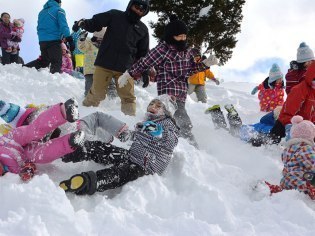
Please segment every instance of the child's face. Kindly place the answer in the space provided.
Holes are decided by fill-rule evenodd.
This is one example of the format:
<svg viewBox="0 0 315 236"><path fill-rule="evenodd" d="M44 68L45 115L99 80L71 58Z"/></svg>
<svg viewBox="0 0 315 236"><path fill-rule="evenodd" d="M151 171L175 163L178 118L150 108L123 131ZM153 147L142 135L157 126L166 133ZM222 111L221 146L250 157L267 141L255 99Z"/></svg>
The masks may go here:
<svg viewBox="0 0 315 236"><path fill-rule="evenodd" d="M158 100L152 100L149 104L147 108L147 112L149 112L153 114L159 115L163 115L164 113L164 106L162 102Z"/></svg>
<svg viewBox="0 0 315 236"><path fill-rule="evenodd" d="M282 78L281 78L277 80L276 79L276 83L282 83Z"/></svg>

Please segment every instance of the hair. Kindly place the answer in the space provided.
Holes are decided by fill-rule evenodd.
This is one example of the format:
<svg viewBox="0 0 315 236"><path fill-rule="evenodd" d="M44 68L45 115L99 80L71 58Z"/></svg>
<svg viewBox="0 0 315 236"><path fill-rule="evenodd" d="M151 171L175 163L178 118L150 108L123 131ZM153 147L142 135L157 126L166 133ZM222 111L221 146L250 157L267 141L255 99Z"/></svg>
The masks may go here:
<svg viewBox="0 0 315 236"><path fill-rule="evenodd" d="M4 12L1 14L1 18L6 14L10 16L10 14L6 12Z"/></svg>
<svg viewBox="0 0 315 236"><path fill-rule="evenodd" d="M305 70L306 69L305 64L305 62L301 62L303 63L297 63L298 70Z"/></svg>

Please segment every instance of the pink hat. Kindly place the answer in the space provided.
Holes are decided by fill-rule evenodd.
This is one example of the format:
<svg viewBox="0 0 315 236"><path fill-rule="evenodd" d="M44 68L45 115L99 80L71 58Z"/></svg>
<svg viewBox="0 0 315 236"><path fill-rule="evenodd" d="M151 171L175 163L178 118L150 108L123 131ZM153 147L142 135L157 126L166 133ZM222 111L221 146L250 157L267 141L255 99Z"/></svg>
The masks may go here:
<svg viewBox="0 0 315 236"><path fill-rule="evenodd" d="M304 117L296 115L298 116L293 116L291 120L292 126L290 132L291 138L300 138L308 140L312 142L314 141L315 135L315 126L312 122L307 120L303 120L303 118Z"/></svg>

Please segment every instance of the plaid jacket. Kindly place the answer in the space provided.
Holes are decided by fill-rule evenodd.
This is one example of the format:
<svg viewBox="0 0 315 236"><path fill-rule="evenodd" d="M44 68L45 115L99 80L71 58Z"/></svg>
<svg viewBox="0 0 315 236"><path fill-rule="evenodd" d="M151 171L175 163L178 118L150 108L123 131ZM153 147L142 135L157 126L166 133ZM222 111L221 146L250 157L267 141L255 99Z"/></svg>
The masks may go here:
<svg viewBox="0 0 315 236"><path fill-rule="evenodd" d="M136 62L128 71L131 76L138 74L140 74L151 67L155 68L157 73L156 78L157 85L158 95L166 94L175 96L179 101L185 102L187 96L188 82L188 77L193 74L208 69L203 63L195 63L193 54L190 50L180 51L182 52L177 51L176 48L163 42L162 42L150 51L147 55Z"/></svg>

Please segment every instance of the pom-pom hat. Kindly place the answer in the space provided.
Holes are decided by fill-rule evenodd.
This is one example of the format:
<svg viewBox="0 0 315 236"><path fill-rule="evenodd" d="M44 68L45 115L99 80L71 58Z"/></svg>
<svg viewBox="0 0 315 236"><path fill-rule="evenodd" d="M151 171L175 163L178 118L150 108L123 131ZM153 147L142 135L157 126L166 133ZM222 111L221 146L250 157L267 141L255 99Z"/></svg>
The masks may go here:
<svg viewBox="0 0 315 236"><path fill-rule="evenodd" d="M299 63L302 63L313 60L315 59L314 56L314 54L311 48L304 42L302 42L297 50L297 60L295 60Z"/></svg>
<svg viewBox="0 0 315 236"><path fill-rule="evenodd" d="M303 120L303 118L304 117L296 115L298 116L293 116L291 120L292 126L290 132L291 139L292 138L298 138L305 139L309 141L314 142L315 134L315 126L312 122L307 120Z"/></svg>

